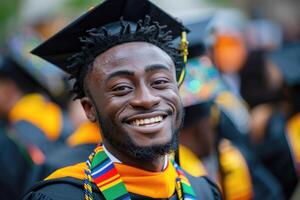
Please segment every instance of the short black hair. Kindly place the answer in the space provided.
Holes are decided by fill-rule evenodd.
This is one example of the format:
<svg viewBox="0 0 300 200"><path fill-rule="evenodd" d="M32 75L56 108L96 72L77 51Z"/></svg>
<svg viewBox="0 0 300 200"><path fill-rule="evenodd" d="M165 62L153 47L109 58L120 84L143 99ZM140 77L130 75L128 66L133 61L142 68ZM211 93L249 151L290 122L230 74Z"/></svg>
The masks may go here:
<svg viewBox="0 0 300 200"><path fill-rule="evenodd" d="M119 44L128 43L126 42L142 41L150 43L160 48L168 54L172 59L175 65L176 71L176 78L179 79L181 72L185 66L180 52L178 48L175 48L172 42L173 39L171 31L163 31L168 26L162 26L157 22L152 22L150 16L146 15L144 20L139 20L135 28L130 23L125 21L121 18L119 24L119 31L115 33L104 27L89 29L86 35L79 38L82 45L81 51L70 57L69 60L72 64L67 67L73 72L70 78L75 80L72 91L75 95L75 99L79 99L86 96L84 85L84 81L87 74L91 69L94 61L97 56L111 48Z"/></svg>

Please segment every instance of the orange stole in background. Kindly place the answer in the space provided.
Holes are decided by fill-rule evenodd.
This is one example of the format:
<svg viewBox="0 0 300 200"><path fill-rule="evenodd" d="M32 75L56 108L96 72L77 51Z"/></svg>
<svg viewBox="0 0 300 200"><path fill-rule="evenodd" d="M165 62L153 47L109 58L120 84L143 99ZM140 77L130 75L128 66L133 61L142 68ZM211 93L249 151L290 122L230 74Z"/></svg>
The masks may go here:
<svg viewBox="0 0 300 200"><path fill-rule="evenodd" d="M219 189L223 190L227 200L249 200L253 198L253 189L252 182L249 170L246 162L243 156L238 149L233 146L228 140L223 139L219 146L220 155L219 160L221 166L224 173L217 184L221 186L220 182L223 181L224 188ZM208 176L204 166L199 158L190 150L186 147L180 145L179 150L180 162L180 166L186 171L190 174L196 177L203 176Z"/></svg>
<svg viewBox="0 0 300 200"><path fill-rule="evenodd" d="M67 144L71 147L84 144L99 144L101 141L101 134L98 126L96 123L92 123L88 121L83 123L68 137L67 142Z"/></svg>
<svg viewBox="0 0 300 200"><path fill-rule="evenodd" d="M52 102L46 100L42 95L34 93L35 94L30 94L26 95L20 99L10 112L9 115L9 119L12 123L23 120L31 123L43 131L46 137L51 141L57 140L60 136L61 131L62 127L62 114L60 109L57 105Z"/></svg>
<svg viewBox="0 0 300 200"><path fill-rule="evenodd" d="M298 113L289 120L287 126L287 135L288 141L290 145L292 155L294 159L295 164L298 177L300 177L300 113Z"/></svg>

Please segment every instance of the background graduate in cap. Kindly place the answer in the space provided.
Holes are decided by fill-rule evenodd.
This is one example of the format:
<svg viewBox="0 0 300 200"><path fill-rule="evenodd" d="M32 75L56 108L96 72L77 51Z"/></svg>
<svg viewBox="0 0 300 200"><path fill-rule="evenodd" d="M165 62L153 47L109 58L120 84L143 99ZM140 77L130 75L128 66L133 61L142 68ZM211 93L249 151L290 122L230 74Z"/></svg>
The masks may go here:
<svg viewBox="0 0 300 200"><path fill-rule="evenodd" d="M300 75L299 66L299 43L295 43L285 45L279 49L272 52L259 53L253 54L253 59L245 68L242 74L242 83L246 101L251 105L252 121L251 136L254 149L264 164L277 179L280 183L286 199L290 198L294 191L299 179L298 171L299 161L299 116L299 88ZM257 82L250 81L254 76Z"/></svg>
<svg viewBox="0 0 300 200"><path fill-rule="evenodd" d="M16 139L26 147L32 159L35 164L41 164L44 160L47 154L57 146L62 144L70 129L66 119L61 108L50 99L54 99L59 91L59 83L57 70L53 70L53 66L41 60L36 60L31 58L26 51L30 45L34 44L39 40L26 37L24 35L20 37L14 37L8 41L6 46L1 53L2 59L0 68L1 94L0 117L6 121L6 128L12 129Z"/></svg>
<svg viewBox="0 0 300 200"><path fill-rule="evenodd" d="M212 183L204 179L195 180L191 177L187 178L185 174L177 164L168 158L168 154L176 150L179 130L183 113L178 88L184 77L184 67L187 57L187 44L185 28L170 16L147 0L109 0L91 10L34 50L33 53L57 65L71 75L75 80L73 91L80 100L88 119L93 122L98 122L101 129L103 144L99 145L89 157L86 163L82 163L56 171L43 182L32 189L24 199L159 199L220 199L218 191ZM173 47L172 39L182 35L180 48Z"/></svg>
<svg viewBox="0 0 300 200"><path fill-rule="evenodd" d="M228 92L228 90L220 78L220 75L209 59L205 54L204 40L202 40L207 20L202 20L186 26L192 31L189 35L189 59L187 64L185 80L180 88L180 93L184 105L185 113L184 121L180 136L180 144L179 153L180 163L183 169L195 176L207 175L219 183L219 185L222 189L225 199L282 199L281 189L279 184L272 174L268 172L264 166L259 162L257 157L247 145L246 134L241 133L232 120L232 118L224 108L224 104L218 102L218 95ZM227 103L232 104L233 109L240 109L235 100Z"/></svg>

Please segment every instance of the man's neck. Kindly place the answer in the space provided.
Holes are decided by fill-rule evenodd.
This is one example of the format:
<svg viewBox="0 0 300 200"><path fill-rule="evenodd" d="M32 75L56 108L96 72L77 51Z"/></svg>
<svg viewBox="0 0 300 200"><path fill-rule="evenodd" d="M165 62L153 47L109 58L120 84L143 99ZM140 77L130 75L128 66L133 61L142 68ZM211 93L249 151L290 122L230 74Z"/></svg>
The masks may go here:
<svg viewBox="0 0 300 200"><path fill-rule="evenodd" d="M131 156L126 155L122 152L119 151L112 147L108 144L104 144L104 149L109 158L114 162L124 163L124 164L138 168L148 171L159 172L163 171L166 168L168 160L168 156L164 155L158 157L158 158L151 160L147 160L147 161L135 158L129 157Z"/></svg>

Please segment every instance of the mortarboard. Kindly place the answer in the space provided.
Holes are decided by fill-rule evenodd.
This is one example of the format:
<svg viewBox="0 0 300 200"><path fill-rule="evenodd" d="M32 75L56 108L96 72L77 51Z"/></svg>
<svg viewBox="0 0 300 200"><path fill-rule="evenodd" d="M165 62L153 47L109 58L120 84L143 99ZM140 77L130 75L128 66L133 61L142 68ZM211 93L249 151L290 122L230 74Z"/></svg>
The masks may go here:
<svg viewBox="0 0 300 200"><path fill-rule="evenodd" d="M209 18L202 19L189 24L186 24L186 27L191 31L188 36L189 46L188 50L189 52L189 58L192 58L200 56L204 54L206 49L205 48L205 41L204 43L205 35L205 31L211 19L211 17L207 17Z"/></svg>
<svg viewBox="0 0 300 200"><path fill-rule="evenodd" d="M206 101L206 100L215 98L220 92L228 90L220 78L220 75L217 69L213 65L209 58L207 56L203 56L200 58L195 58L189 59L187 63L185 79L182 84L179 90L182 101L185 107L190 106L197 104L202 101Z"/></svg>
<svg viewBox="0 0 300 200"><path fill-rule="evenodd" d="M66 86L65 82L63 80L65 73L51 64L29 53L29 50L41 42L41 40L37 37L33 31L29 30L22 30L21 33L11 36L6 42L5 50L4 48L2 54L4 63L2 63L2 71L7 76L11 78L21 86L25 86L25 79L27 84L30 88L34 88L34 91L38 89L38 91L45 93L55 100L59 97L65 92Z"/></svg>
<svg viewBox="0 0 300 200"><path fill-rule="evenodd" d="M79 38L87 35L87 31L96 28L104 27L110 31L114 31L116 25L120 28L120 19L125 20L124 21L136 26L138 21L145 19L145 16L150 16L152 21L157 22L161 25L167 25L166 30L172 31L171 35L174 39L182 35L185 36L184 32L188 31L183 25L168 14L147 0L107 0L90 10L49 39L32 51L32 53L56 65L63 70L70 74L74 73L68 67L70 64L69 58L76 53L80 52L82 49L82 44ZM181 49L184 49L186 42L185 38L183 37Z"/></svg>
<svg viewBox="0 0 300 200"><path fill-rule="evenodd" d="M280 49L276 51L270 53L269 56L270 60L276 65L282 74L285 81L289 86L293 86L298 85L300 84L300 44L299 42L297 43L293 43L285 45Z"/></svg>

